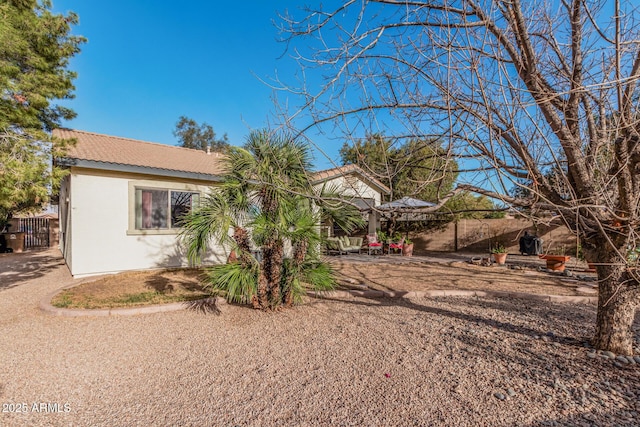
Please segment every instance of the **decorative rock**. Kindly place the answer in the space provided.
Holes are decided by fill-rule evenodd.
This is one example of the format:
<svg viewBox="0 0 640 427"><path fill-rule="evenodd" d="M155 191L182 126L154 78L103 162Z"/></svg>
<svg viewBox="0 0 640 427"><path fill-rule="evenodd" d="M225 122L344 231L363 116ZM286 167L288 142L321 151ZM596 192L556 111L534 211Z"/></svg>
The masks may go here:
<svg viewBox="0 0 640 427"><path fill-rule="evenodd" d="M511 397L513 397L517 394L516 393L513 389L514 388L508 388L507 391L507 395Z"/></svg>
<svg viewBox="0 0 640 427"><path fill-rule="evenodd" d="M595 359L597 356L597 354L593 352L589 352L588 354L587 352L587 357L592 358L590 359Z"/></svg>
<svg viewBox="0 0 640 427"><path fill-rule="evenodd" d="M568 277L572 277L573 275L572 271L567 269L563 272L564 276Z"/></svg>
<svg viewBox="0 0 640 427"><path fill-rule="evenodd" d="M640 356L633 356L633 360L634 359L636 363L640 363Z"/></svg>
<svg viewBox="0 0 640 427"><path fill-rule="evenodd" d="M629 363L626 357L621 355L618 355L615 359L620 362L624 364L628 364Z"/></svg>
<svg viewBox="0 0 640 427"><path fill-rule="evenodd" d="M613 353L609 351L604 351L602 354L602 355L608 357L606 358L615 359L616 357L617 356Z"/></svg>
<svg viewBox="0 0 640 427"><path fill-rule="evenodd" d="M504 394L497 392L495 394L494 392L494 397L500 400L505 400L506 398L506 396Z"/></svg>

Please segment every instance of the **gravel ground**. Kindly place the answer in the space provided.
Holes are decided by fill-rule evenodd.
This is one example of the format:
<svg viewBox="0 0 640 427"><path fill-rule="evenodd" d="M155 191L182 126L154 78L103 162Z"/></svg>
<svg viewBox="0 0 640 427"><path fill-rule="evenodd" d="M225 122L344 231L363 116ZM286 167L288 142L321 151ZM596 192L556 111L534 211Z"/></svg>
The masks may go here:
<svg viewBox="0 0 640 427"><path fill-rule="evenodd" d="M572 296L597 295L595 274L583 272L579 268L565 274L556 272L538 271L546 264L536 257L524 257L512 256L506 266L482 266L469 264L470 255L464 260L450 258L450 254L439 254L440 258L428 257L383 257L355 256L331 257L327 258L336 272L339 282L347 287L351 284L360 282L369 289L382 290L424 291L429 290L488 290L539 294Z"/></svg>
<svg viewBox="0 0 640 427"><path fill-rule="evenodd" d="M412 426L455 425L459 426L638 425L640 406L640 365L623 358L612 359L592 351L584 344L593 331L595 308L591 305L571 305L519 300L458 298L309 300L305 305L279 313L266 313L224 304L219 315L188 311L127 317L81 318L52 317L36 308L41 297L74 281L55 257L39 255L48 268L42 275L28 269L22 281L7 257L0 257L0 417L0 426L88 426L165 426L284 426L295 425ZM636 321L636 339L640 330L640 322Z"/></svg>

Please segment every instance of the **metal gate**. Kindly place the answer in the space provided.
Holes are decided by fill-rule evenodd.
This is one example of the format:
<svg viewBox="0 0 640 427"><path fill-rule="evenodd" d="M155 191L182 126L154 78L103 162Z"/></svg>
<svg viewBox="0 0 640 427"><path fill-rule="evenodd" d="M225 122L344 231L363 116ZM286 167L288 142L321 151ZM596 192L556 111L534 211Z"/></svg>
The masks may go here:
<svg viewBox="0 0 640 427"><path fill-rule="evenodd" d="M49 218L39 218L19 218L18 224L20 231L25 233L25 248L48 248L50 243L49 238L50 235L49 230Z"/></svg>

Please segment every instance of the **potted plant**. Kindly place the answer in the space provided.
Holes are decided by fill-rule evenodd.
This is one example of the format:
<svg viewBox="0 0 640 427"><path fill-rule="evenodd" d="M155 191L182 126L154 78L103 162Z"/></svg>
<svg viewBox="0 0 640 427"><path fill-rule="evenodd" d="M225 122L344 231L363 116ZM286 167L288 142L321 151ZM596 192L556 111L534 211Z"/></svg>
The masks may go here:
<svg viewBox="0 0 640 427"><path fill-rule="evenodd" d="M378 238L378 242L382 243L383 247L382 248L382 252L383 254L387 252L388 248L388 243L389 237L386 232L379 230L378 229L376 233Z"/></svg>
<svg viewBox="0 0 640 427"><path fill-rule="evenodd" d="M540 259L544 259L546 262L547 269L554 271L563 272L565 269L565 263L570 260L570 256L565 255L564 245L557 254L545 254L539 255Z"/></svg>
<svg viewBox="0 0 640 427"><path fill-rule="evenodd" d="M414 243L408 237L404 239L403 248L403 256L406 256L411 257L413 254Z"/></svg>
<svg viewBox="0 0 640 427"><path fill-rule="evenodd" d="M502 244L498 244L492 248L491 252L495 261L498 265L504 265L506 262L507 255L508 253L506 248Z"/></svg>

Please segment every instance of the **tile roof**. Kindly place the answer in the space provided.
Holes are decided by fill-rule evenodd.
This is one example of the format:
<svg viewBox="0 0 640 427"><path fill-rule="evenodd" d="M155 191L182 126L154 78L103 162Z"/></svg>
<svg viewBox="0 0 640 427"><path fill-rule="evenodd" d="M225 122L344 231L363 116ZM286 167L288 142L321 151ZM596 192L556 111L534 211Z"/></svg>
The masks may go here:
<svg viewBox="0 0 640 427"><path fill-rule="evenodd" d="M69 149L63 159L96 162L102 165L102 169L120 170L116 166L129 166L138 168L170 171L213 176L219 176L224 173L223 154L213 152L209 155L203 151L113 136L78 130L66 129L55 129L52 134L56 137L66 139L74 138L77 143ZM390 189L376 179L366 173L356 165L352 164L312 173L312 180L317 183L332 179L339 176L358 174L370 184L377 186L384 193L389 193Z"/></svg>
<svg viewBox="0 0 640 427"><path fill-rule="evenodd" d="M354 164L346 165L316 172L312 176L313 182L323 182L340 176L344 176L354 174L358 174L366 180L378 187L382 192L387 194L390 193L390 189L379 181L368 174L358 166Z"/></svg>
<svg viewBox="0 0 640 427"><path fill-rule="evenodd" d="M219 175L223 173L222 154L213 152L209 154L203 151L125 138L69 129L54 129L53 135L60 138L73 138L77 141L75 145L69 149L64 159L84 160L115 165L121 165L209 175Z"/></svg>

